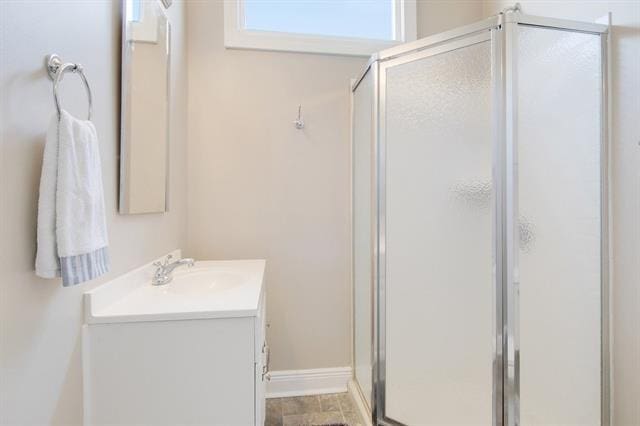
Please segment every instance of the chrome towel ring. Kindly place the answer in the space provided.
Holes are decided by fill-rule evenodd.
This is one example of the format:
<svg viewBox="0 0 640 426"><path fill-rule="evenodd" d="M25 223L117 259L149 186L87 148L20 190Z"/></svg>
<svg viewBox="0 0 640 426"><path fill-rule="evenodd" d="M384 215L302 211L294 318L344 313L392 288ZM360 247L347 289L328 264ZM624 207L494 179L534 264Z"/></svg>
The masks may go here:
<svg viewBox="0 0 640 426"><path fill-rule="evenodd" d="M47 56L47 70L49 75L53 82L53 94L59 118L61 114L61 108L58 93L58 85L62 79L64 74L67 72L77 73L81 78L85 86L88 98L88 116L87 120L91 120L92 110L92 94L90 86L84 73L82 65L74 63L63 63L60 57L55 54Z"/></svg>

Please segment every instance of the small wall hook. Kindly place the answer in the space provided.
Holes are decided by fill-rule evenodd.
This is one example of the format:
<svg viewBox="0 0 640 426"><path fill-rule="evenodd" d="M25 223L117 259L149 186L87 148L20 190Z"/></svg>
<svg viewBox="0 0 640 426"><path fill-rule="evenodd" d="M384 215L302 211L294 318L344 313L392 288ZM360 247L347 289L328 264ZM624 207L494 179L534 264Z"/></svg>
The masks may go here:
<svg viewBox="0 0 640 426"><path fill-rule="evenodd" d="M298 108L298 114L297 119L293 121L293 123L296 129L303 129L305 125L304 122L303 118L301 114L301 105L299 105Z"/></svg>
<svg viewBox="0 0 640 426"><path fill-rule="evenodd" d="M506 7L501 13L503 14L510 13L515 13L522 12L522 8L520 3L515 3L514 5L510 7Z"/></svg>

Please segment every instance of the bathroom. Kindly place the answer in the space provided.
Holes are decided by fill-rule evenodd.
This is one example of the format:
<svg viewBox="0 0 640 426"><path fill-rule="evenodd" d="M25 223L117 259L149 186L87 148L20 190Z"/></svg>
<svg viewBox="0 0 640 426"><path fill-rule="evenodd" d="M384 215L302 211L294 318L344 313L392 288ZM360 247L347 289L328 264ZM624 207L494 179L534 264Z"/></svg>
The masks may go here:
<svg viewBox="0 0 640 426"><path fill-rule="evenodd" d="M636 0L497 0L258 1L254 0L1 0L0 5L0 207L0 425L184 424L247 425L570 425L640 426L640 5ZM36 275L44 153L50 124L59 121L53 83L68 62L56 88L63 109L95 128L109 257L107 272L74 285ZM597 59L580 54L576 64L596 70L530 75L519 95L545 93L546 80L560 90L588 82L595 91L576 90L590 102L574 102L582 117L561 109L545 115L519 135L524 143L527 131L562 132L568 142L581 137L603 143L596 160L559 147L556 158L539 157L528 172L539 171L545 195L567 198L514 219L510 185L517 176L507 161L514 115L513 70L505 65L503 77L494 67L517 59L517 38L500 31L522 24L560 36L589 38L577 47L599 43ZM137 122L156 145L142 147L143 157L132 156L136 138L131 137L131 49L125 48L130 5L156 11L166 33L164 61L142 75L165 78L143 108L160 112ZM434 131L403 122L380 140L382 117L425 116L415 101L432 97L448 112L462 99L466 108L452 115L462 120L451 140L485 139L485 151L442 150L440 162L421 151L389 151L388 162L401 158L413 167L387 169L396 178L380 189L379 146L393 147L392 137L407 141ZM575 200L600 208L597 239L599 254L584 245L559 255L553 248L566 246L569 230L545 240L543 226L531 215L575 210ZM572 262L593 288L567 294L563 280L541 279L544 295L514 291L512 268L536 251L536 243L554 254L537 267L542 273ZM218 273L230 290L204 296L195 277L226 268L240 268L253 291L252 305L219 315L238 274ZM458 60L434 78L412 68L417 87L391 83L407 60L425 61L465 50L463 39L479 36L471 61ZM400 247L402 224L387 217L388 229L373 202L395 187L397 200L416 238ZM454 182L451 214L414 196L437 186L439 178L462 170ZM141 303L147 313L117 312L113 305L133 286L166 299ZM279 13L277 38L259 28L244 38L240 15L252 16L258 20ZM322 34L339 15L343 31L378 31L382 21L393 35L354 38ZM535 65L549 67L572 56L551 46ZM190 313L160 311L178 299L171 291L199 305ZM168 284L158 280L157 271L180 258L196 259L165 274ZM484 274L485 291L479 293L464 280L464 274ZM434 281L419 266L435 259L445 265ZM416 279L380 277L386 262ZM142 170L141 192L135 197L128 183ZM91 95L91 123L87 123L87 90L81 77L85 75ZM153 192L155 205L136 208L134 204ZM428 232L452 234L450 238L419 239ZM573 177L580 164L597 174ZM549 99L519 104L521 110L545 104ZM458 88L451 83L463 70L469 75ZM508 241L527 245L517 257ZM298 22L317 30L301 37ZM420 176L419 185L391 187ZM603 189L593 198L581 184ZM471 253L480 238L484 248L477 258ZM581 341L594 350L576 353ZM237 375L231 364L246 364ZM389 85L381 95L383 73ZM452 219L471 221L450 227ZM385 231L390 245L380 246ZM61 60L48 66L53 53ZM524 263L519 278L526 282Z"/></svg>

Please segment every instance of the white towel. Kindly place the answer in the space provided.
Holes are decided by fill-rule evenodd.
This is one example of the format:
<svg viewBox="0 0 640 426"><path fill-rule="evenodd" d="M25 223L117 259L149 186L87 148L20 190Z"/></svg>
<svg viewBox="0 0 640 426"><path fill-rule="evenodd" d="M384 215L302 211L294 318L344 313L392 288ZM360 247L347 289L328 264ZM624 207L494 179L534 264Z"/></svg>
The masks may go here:
<svg viewBox="0 0 640 426"><path fill-rule="evenodd" d="M57 114L52 120L48 130L43 160L38 207L36 274L44 278L54 278L62 275L64 286L74 285L98 277L109 270L108 243L98 139L94 125L89 121L77 119L62 109L59 120Z"/></svg>

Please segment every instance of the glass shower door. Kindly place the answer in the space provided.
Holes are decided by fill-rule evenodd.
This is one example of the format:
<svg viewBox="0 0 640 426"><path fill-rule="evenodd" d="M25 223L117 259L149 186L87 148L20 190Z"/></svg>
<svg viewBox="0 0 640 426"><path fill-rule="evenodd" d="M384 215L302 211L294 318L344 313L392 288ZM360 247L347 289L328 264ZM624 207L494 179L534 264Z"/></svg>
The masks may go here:
<svg viewBox="0 0 640 426"><path fill-rule="evenodd" d="M495 318L492 231L494 211L492 173L493 150L491 125L492 55L489 31L385 62L380 65L381 159L381 172L380 265L381 283L380 380L384 382L382 402L386 419L409 425L491 425Z"/></svg>
<svg viewBox="0 0 640 426"><path fill-rule="evenodd" d="M353 145L352 150L353 218L353 279L354 291L353 295L354 355L354 376L361 392L370 410L372 391L372 340L373 278L372 274L373 260L373 157L373 105L374 69L367 72L359 83L353 94Z"/></svg>
<svg viewBox="0 0 640 426"><path fill-rule="evenodd" d="M517 42L517 151L518 167L517 194L519 217L519 284L520 422L523 426L544 425L601 425L601 319L602 313L601 270L601 184L602 41L599 34L518 25L513 34Z"/></svg>

